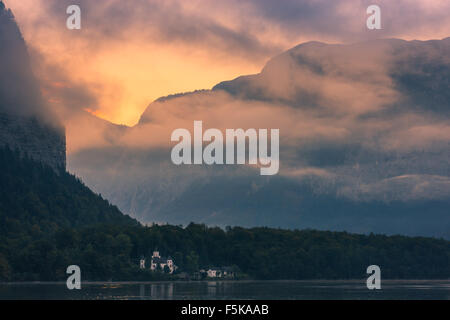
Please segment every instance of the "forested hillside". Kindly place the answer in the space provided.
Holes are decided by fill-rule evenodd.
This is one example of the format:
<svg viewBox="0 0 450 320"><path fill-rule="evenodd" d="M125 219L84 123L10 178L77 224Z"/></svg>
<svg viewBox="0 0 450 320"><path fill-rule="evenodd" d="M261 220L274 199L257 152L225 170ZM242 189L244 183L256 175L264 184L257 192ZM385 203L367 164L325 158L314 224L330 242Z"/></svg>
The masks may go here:
<svg viewBox="0 0 450 320"><path fill-rule="evenodd" d="M171 255L179 267L178 271L191 273L210 266L237 266L243 274L255 279L361 279L366 277L366 267L374 263L381 267L383 278L422 279L450 278L450 241L430 238L413 238L401 236L366 235L308 230L287 230L268 228L247 229L238 227L223 229L194 224L185 227L168 225L144 227L92 192L73 176L65 172L56 173L50 168L28 159L22 159L12 150L2 149L0 156L0 281L32 281L66 280L66 267L73 264L81 266L83 280L138 280L171 279L166 275L139 270L140 256L149 258L153 249L158 248L162 255Z"/></svg>
<svg viewBox="0 0 450 320"><path fill-rule="evenodd" d="M39 229L43 232L57 231L60 227L76 227L101 223L124 224L137 224L135 220L123 214L114 206L93 192L74 176L64 171L57 173L48 166L24 157L20 157L18 153L7 148L1 148L0 153L0 203L0 215L2 223L0 227L1 233L8 232L35 230Z"/></svg>

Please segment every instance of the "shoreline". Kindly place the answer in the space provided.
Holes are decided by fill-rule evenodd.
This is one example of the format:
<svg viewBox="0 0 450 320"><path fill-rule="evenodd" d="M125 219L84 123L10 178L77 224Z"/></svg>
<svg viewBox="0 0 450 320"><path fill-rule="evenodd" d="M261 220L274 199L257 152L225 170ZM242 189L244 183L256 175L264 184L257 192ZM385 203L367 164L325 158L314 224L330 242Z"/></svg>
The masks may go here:
<svg viewBox="0 0 450 320"><path fill-rule="evenodd" d="M203 280L168 280L146 281L83 281L82 284L87 285L106 285L110 284L115 285L140 284L153 284L176 283L197 283L222 282L230 283L234 282L243 283L247 282L252 283L258 282L265 283L275 282L280 283L315 283L319 282L324 283L357 283L361 282L365 284L366 279L341 279L337 280L321 279L297 280L240 280L208 279ZM22 282L0 282L0 286L3 285L66 285L66 281L26 281ZM429 283L432 282L450 282L450 278L448 279L383 279L382 282L394 282L401 283L418 282L416 283L425 282Z"/></svg>

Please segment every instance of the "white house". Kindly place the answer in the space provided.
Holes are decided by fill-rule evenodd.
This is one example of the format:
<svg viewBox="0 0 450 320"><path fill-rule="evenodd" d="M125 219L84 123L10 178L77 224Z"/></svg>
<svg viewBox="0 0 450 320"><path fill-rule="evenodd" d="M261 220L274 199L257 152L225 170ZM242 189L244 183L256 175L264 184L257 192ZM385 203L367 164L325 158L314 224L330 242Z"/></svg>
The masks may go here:
<svg viewBox="0 0 450 320"><path fill-rule="evenodd" d="M207 277L212 278L234 278L235 274L233 268L229 267L213 267L211 268L210 268L206 271Z"/></svg>
<svg viewBox="0 0 450 320"><path fill-rule="evenodd" d="M153 272L159 268L161 270L165 270L163 269L167 266L170 271L169 273L172 274L177 268L177 267L174 263L173 259L170 256L166 258L167 257L161 257L159 251L154 250L153 255L152 255L150 268Z"/></svg>
<svg viewBox="0 0 450 320"><path fill-rule="evenodd" d="M210 268L212 269L208 269L207 272L207 276L211 278L214 278L218 276L218 270L214 268L215 269Z"/></svg>

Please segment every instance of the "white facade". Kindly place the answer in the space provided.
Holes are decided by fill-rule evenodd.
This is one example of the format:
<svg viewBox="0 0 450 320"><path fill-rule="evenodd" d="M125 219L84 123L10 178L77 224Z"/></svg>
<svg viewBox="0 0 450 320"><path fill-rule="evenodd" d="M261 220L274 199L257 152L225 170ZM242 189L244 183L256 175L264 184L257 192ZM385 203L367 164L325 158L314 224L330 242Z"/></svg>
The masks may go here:
<svg viewBox="0 0 450 320"><path fill-rule="evenodd" d="M158 268L163 271L166 266L170 269L169 273L171 274L175 271L177 267L174 263L173 259L169 257L170 258L161 257L159 251L154 251L152 256L150 268L153 271L157 270Z"/></svg>
<svg viewBox="0 0 450 320"><path fill-rule="evenodd" d="M217 270L216 270L211 269L207 270L207 276L213 278L217 277Z"/></svg>
<svg viewBox="0 0 450 320"><path fill-rule="evenodd" d="M211 268L206 271L207 277L214 278L225 278L234 277L234 272L231 268L227 267L216 268L214 267L212 268Z"/></svg>

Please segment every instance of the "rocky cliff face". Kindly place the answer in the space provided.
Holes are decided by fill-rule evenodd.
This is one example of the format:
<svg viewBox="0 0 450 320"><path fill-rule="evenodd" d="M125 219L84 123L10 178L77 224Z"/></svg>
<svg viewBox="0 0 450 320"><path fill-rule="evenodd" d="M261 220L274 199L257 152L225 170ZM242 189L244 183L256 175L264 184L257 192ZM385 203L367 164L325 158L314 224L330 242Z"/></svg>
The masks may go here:
<svg viewBox="0 0 450 320"><path fill-rule="evenodd" d="M0 146L8 145L12 149L16 149L23 155L27 155L36 160L48 165L57 170L66 168L66 143L64 129L56 129L39 121L35 118L4 114L0 114Z"/></svg>

